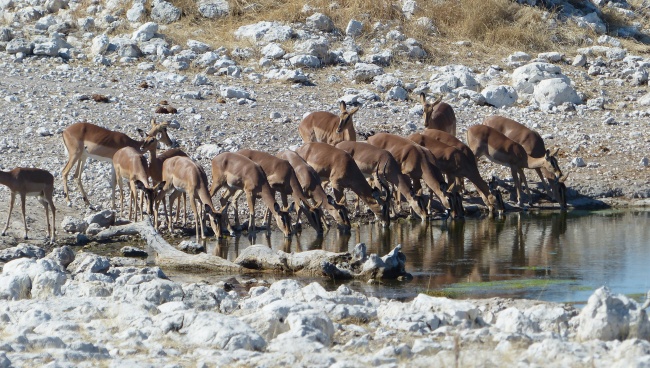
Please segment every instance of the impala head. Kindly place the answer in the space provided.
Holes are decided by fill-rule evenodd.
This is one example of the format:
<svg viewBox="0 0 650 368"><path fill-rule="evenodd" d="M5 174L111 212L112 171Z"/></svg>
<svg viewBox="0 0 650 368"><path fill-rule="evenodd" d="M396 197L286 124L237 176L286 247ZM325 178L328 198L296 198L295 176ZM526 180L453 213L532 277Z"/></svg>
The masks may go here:
<svg viewBox="0 0 650 368"><path fill-rule="evenodd" d="M380 208L379 210L380 214L380 218L383 227L388 227L390 222L390 215L389 204L390 198L385 198L387 199L382 198L381 193L377 188L373 188L372 193L372 197L376 200L377 204Z"/></svg>
<svg viewBox="0 0 650 368"><path fill-rule="evenodd" d="M427 103L426 96L423 92L422 94L421 92L420 97L423 107L423 114L424 124L425 128L429 128L429 123L431 119L431 117L434 111L435 106L439 104L442 100L442 96L441 96L435 101L431 103Z"/></svg>
<svg viewBox="0 0 650 368"><path fill-rule="evenodd" d="M294 204L292 203L288 208L284 209L280 207L276 202L274 206L273 214L276 220L276 222L281 231L284 233L285 237L291 237L292 232L291 218L289 212L294 212Z"/></svg>
<svg viewBox="0 0 650 368"><path fill-rule="evenodd" d="M322 211L320 207L320 203L314 206L307 206L303 205L304 210L310 224L317 232L319 234L323 233Z"/></svg>
<svg viewBox="0 0 650 368"><path fill-rule="evenodd" d="M505 210L505 205L501 193L498 189L498 183L497 179L494 175L488 183L490 194L488 197L488 208L490 213L493 213L494 209L496 209L499 216L502 216Z"/></svg>
<svg viewBox="0 0 650 368"><path fill-rule="evenodd" d="M548 148L545 153L545 159L544 168L550 172L554 175L556 179L561 177L562 173L557 160L557 155L559 151L559 148L555 148L552 152Z"/></svg>
<svg viewBox="0 0 650 368"><path fill-rule="evenodd" d="M151 188L147 187L144 183L139 180L135 180L136 189L137 189L143 192L147 205L147 212L149 215L153 215L154 210L153 208L156 198L162 190L166 183L163 181L157 184L155 187Z"/></svg>
<svg viewBox="0 0 650 368"><path fill-rule="evenodd" d="M147 134L147 136L152 136L157 138L157 140L171 148L179 147L178 142L173 140L169 137L168 132L169 122L156 123L155 119L151 118L151 123L152 127Z"/></svg>
<svg viewBox="0 0 650 368"><path fill-rule="evenodd" d="M342 199L341 203L337 203L334 198L329 195L327 197L328 202L331 206L330 213L334 219L342 228L345 232L349 232L351 228L351 224L349 219L348 210L344 203L345 199Z"/></svg>
<svg viewBox="0 0 650 368"><path fill-rule="evenodd" d="M224 217L223 213L224 214L228 207L228 203L222 208L220 212L215 212L212 206L206 203L204 206L204 216L203 221L208 219L213 230L215 234L215 237L220 238L222 237L222 225Z"/></svg>
<svg viewBox="0 0 650 368"><path fill-rule="evenodd" d="M448 202L449 202L449 209L450 213L453 218L464 218L464 208L462 202L462 196L455 190L451 192L444 192Z"/></svg>
<svg viewBox="0 0 650 368"><path fill-rule="evenodd" d="M553 192L555 198L560 205L561 210L567 210L567 190L565 182L569 175L568 172L567 174L558 178L554 180L548 180L551 187L551 191Z"/></svg>
<svg viewBox="0 0 650 368"><path fill-rule="evenodd" d="M336 132L340 133L348 126L352 126L352 116L358 111L358 107L353 108L349 111L347 110L346 105L344 101L340 101L339 106L341 111L340 116L340 120Z"/></svg>
<svg viewBox="0 0 650 368"><path fill-rule="evenodd" d="M426 200L422 196L418 195L411 189L409 193L410 198L408 200L411 207L415 212L417 216L424 220L428 217L427 214L427 207Z"/></svg>

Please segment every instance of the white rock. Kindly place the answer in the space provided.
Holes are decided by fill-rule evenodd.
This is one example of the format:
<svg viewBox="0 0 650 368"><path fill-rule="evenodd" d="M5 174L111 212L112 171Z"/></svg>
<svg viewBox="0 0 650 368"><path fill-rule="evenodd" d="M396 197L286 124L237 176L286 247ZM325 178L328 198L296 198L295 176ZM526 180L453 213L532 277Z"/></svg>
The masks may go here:
<svg viewBox="0 0 650 368"><path fill-rule="evenodd" d="M74 261L70 264L68 268L70 272L74 275L80 273L103 273L107 271L110 267L110 262L108 258L103 256L99 256L95 254L91 253L82 253L78 254Z"/></svg>
<svg viewBox="0 0 650 368"><path fill-rule="evenodd" d="M574 89L566 81L566 79L558 78L553 78L551 79L546 79L539 82L534 88L533 96L536 102L540 104L551 104L557 106L567 102L575 104L582 104L582 100Z"/></svg>
<svg viewBox="0 0 650 368"><path fill-rule="evenodd" d="M494 326L505 332L514 333L531 334L539 331L538 326L520 311L514 307L510 307L498 313L496 322Z"/></svg>
<svg viewBox="0 0 650 368"><path fill-rule="evenodd" d="M258 23L239 27L234 33L235 36L240 39L248 39L253 42L263 41L264 43L275 42L283 42L290 39L294 36L294 32L292 28L281 24L277 22L272 22L264 21Z"/></svg>
<svg viewBox="0 0 650 368"><path fill-rule="evenodd" d="M230 6L226 0L200 0L198 4L198 10L201 15L207 18L213 19L227 16L229 14Z"/></svg>
<svg viewBox="0 0 650 368"><path fill-rule="evenodd" d="M316 39L311 39L303 41L298 42L294 45L294 49L296 53L311 55L316 57L320 59L324 62L327 62L329 58L329 42L327 38L323 37L319 37Z"/></svg>
<svg viewBox="0 0 650 368"><path fill-rule="evenodd" d="M306 18L306 25L311 28L321 31L326 32L331 32L334 28L334 24L331 18L321 13L316 13Z"/></svg>
<svg viewBox="0 0 650 368"><path fill-rule="evenodd" d="M650 161L647 157L643 157L640 162L640 165L646 167L650 165Z"/></svg>
<svg viewBox="0 0 650 368"><path fill-rule="evenodd" d="M351 73L351 78L357 82L370 82L375 77L384 73L383 68L377 65L365 63L356 63L354 69Z"/></svg>
<svg viewBox="0 0 650 368"><path fill-rule="evenodd" d="M238 99L241 98L250 99L251 96L250 93L240 88L228 86L220 86L220 95L224 98L234 98Z"/></svg>
<svg viewBox="0 0 650 368"><path fill-rule="evenodd" d="M111 44L107 35L103 34L95 37L92 42L91 51L92 55L101 55L105 53L109 46Z"/></svg>
<svg viewBox="0 0 650 368"><path fill-rule="evenodd" d="M575 157L577 158L572 159L571 164L575 167L583 167L587 166L584 160L580 157Z"/></svg>
<svg viewBox="0 0 650 368"><path fill-rule="evenodd" d="M354 19L351 19L348 24L346 28L346 35L350 36L354 38L360 36L363 30L363 23Z"/></svg>
<svg viewBox="0 0 650 368"><path fill-rule="evenodd" d="M586 65L587 61L587 57L586 56L582 54L577 54L579 55L576 55L572 63L572 66L578 67L582 67Z"/></svg>
<svg viewBox="0 0 650 368"><path fill-rule="evenodd" d="M196 53L204 53L210 50L211 48L209 45L203 42L191 39L186 42L187 47L192 51Z"/></svg>
<svg viewBox="0 0 650 368"><path fill-rule="evenodd" d="M45 251L41 248L37 246L25 243L21 243L16 246L0 250L0 261L4 262L8 262L15 259L22 258L33 258L37 259L45 257Z"/></svg>
<svg viewBox="0 0 650 368"><path fill-rule="evenodd" d="M84 220L89 224L98 224L100 227L105 228L114 224L116 215L115 211L109 210L104 210L97 213L89 215Z"/></svg>
<svg viewBox="0 0 650 368"><path fill-rule="evenodd" d="M261 351L266 347L266 343L262 337L258 334L249 326L234 317L225 316L221 314L213 312L186 312L183 317L182 329L178 331L185 336L184 340L191 344L203 347L214 348L230 351L241 349Z"/></svg>
<svg viewBox="0 0 650 368"><path fill-rule="evenodd" d="M270 59L278 59L283 58L281 57L285 55L286 51L282 48L280 44L276 43L269 43L268 45L264 46L261 50L262 54L266 57Z"/></svg>
<svg viewBox="0 0 650 368"><path fill-rule="evenodd" d="M283 68L279 69L275 69L268 72L264 76L269 79L274 79L294 83L298 83L307 82L309 79L309 77L303 73L301 69L290 69Z"/></svg>
<svg viewBox="0 0 650 368"><path fill-rule="evenodd" d="M549 62L558 62L562 60L564 56L564 55L558 52L547 52L543 53L539 53L537 58L545 60Z"/></svg>
<svg viewBox="0 0 650 368"><path fill-rule="evenodd" d="M85 220L76 218L71 216L65 216L61 223L61 227L67 232L72 233L78 233L76 232L83 233L88 228L88 224Z"/></svg>
<svg viewBox="0 0 650 368"><path fill-rule="evenodd" d="M490 85L485 88L481 91L481 95L485 98L485 103L489 104L498 108L506 106L511 106L515 104L517 100L518 96L517 91L513 87L506 85Z"/></svg>
<svg viewBox="0 0 650 368"><path fill-rule="evenodd" d="M154 0L150 15L152 20L159 23L164 24L169 24L178 20L181 16L181 10L175 6L168 2L163 0Z"/></svg>
<svg viewBox="0 0 650 368"><path fill-rule="evenodd" d="M522 51L518 51L508 56L507 61L510 63L516 63L527 62L531 60L532 58L530 55Z"/></svg>
<svg viewBox="0 0 650 368"><path fill-rule="evenodd" d="M199 146L196 150L197 154L200 157L211 159L223 151L223 149L217 145L215 144L206 144Z"/></svg>
<svg viewBox="0 0 650 368"><path fill-rule="evenodd" d="M297 55L290 58L289 60L292 66L301 67L317 68L321 66L321 62L318 57L310 55Z"/></svg>
<svg viewBox="0 0 650 368"><path fill-rule="evenodd" d="M567 84L570 84L569 79L561 73L561 68L553 64L547 63L534 62L520 67L514 70L511 77L513 82L513 86L517 91L518 94L532 94L534 91L534 86L543 80L554 78L561 78L565 80Z"/></svg>
<svg viewBox="0 0 650 368"><path fill-rule="evenodd" d="M129 21L134 23L135 22L139 22L143 20L146 15L146 10L143 2L134 2L130 9L126 12L126 16Z"/></svg>
<svg viewBox="0 0 650 368"><path fill-rule="evenodd" d="M408 97L408 93L403 87L399 86L394 86L387 92L386 97L389 100L394 100L405 101Z"/></svg>
<svg viewBox="0 0 650 368"><path fill-rule="evenodd" d="M34 43L23 38L15 38L7 43L5 51L9 54L17 54L21 53L25 55L30 55L34 47Z"/></svg>
<svg viewBox="0 0 650 368"><path fill-rule="evenodd" d="M600 18L596 12L592 12L582 17L576 17L572 18L576 23L579 27L593 30L595 32L598 34L606 34L607 28L605 24Z"/></svg>

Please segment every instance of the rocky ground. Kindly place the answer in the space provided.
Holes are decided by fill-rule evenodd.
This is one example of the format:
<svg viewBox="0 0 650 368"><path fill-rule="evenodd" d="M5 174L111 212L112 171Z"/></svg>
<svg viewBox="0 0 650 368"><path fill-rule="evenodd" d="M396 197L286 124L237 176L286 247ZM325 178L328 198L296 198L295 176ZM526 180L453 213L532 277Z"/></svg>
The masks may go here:
<svg viewBox="0 0 650 368"><path fill-rule="evenodd" d="M57 231L62 242L74 245L79 235L66 235L59 225L65 216L82 218L110 205L110 165L90 161L82 177L94 209L84 207L72 182L72 207L64 204L60 173L67 160L60 133L73 122L87 121L137 137L136 128L146 129L151 118L171 121L170 134L184 150L208 168L210 159L219 152L250 148L273 152L301 145L296 127L305 114L317 110L336 111L340 99L361 107L354 119L360 138L381 130L404 135L423 129L419 93L442 97L457 113L459 138L467 128L494 114L510 117L542 133L548 147L561 147L560 166L569 174L569 203L575 206L645 205L650 192L648 165L650 98L646 95L650 62L642 46L630 50L617 38L602 34L593 17L573 15L595 27L585 34L585 47L536 55L513 51L508 57L485 56L470 40L446 44L459 60L447 66L431 63L420 43L389 23L371 26L377 37L358 37L366 29L351 21L345 29L334 30L322 15L300 24L255 24L233 31L241 45L231 49L195 40L173 45L164 37L170 20L156 13L155 23L145 23L136 4L126 13L117 11L114 2L81 10L81 3L52 0L37 5L1 0L0 9L5 24L0 33L0 106L1 111L0 166L4 171L19 166L45 168L56 176ZM317 284L303 285L289 280L267 283L241 279L234 291L230 285L174 282L157 269L110 267L107 260L89 256L87 263L99 266L68 265L60 259L21 259L4 264L0 286L0 367L34 365L70 366L87 365L272 366L285 365L324 366L429 365L435 361L443 365L480 366L493 365L650 366L647 317L633 301L598 290L583 312L564 306L498 299L459 302L422 295L407 303L368 298L345 288L329 293ZM28 218L32 243L42 245L46 227L41 206L29 199ZM0 238L0 249L15 245L22 239L22 221L15 208L8 235ZM482 160L479 166L484 177L495 174L508 181L509 171ZM162 100L179 111L171 116L154 113ZM101 104L88 97L94 94L106 95L109 101ZM8 190L0 190L0 203L8 202ZM156 5L175 14L164 0ZM627 3L599 1L596 6ZM622 307L606 313L613 303Z"/></svg>

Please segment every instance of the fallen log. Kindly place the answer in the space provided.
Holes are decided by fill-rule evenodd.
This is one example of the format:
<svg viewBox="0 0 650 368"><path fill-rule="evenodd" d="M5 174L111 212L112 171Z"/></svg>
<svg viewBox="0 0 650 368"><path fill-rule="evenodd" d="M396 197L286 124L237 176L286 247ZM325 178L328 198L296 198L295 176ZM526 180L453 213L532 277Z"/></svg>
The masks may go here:
<svg viewBox="0 0 650 368"><path fill-rule="evenodd" d="M195 272L199 270L207 270L220 273L240 273L248 271L236 264L214 255L209 255L205 253L195 254L188 254L176 249L167 242L156 230L148 217L144 221L111 227L98 233L95 237L98 241L107 240L115 236L126 235L139 235L145 240L147 244L155 253L155 264L162 268L185 270Z"/></svg>
<svg viewBox="0 0 650 368"><path fill-rule="evenodd" d="M275 250L263 245L254 245L244 249L234 263L248 269L263 270L270 270L298 275L320 275L336 279L395 279L400 278L411 279L411 275L405 271L405 257L401 250L401 245L397 245L393 250L383 257L373 254L366 256L366 246L363 242L355 246L353 253L337 253L320 250L313 250L297 253L289 253L279 250Z"/></svg>

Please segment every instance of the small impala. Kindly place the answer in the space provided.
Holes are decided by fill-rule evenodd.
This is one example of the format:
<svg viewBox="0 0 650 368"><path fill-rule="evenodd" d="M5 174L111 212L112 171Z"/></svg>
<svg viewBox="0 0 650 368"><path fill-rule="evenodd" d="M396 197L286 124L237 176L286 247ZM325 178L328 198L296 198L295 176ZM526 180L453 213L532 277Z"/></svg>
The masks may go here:
<svg viewBox="0 0 650 368"><path fill-rule="evenodd" d="M318 206L312 206L307 199L292 167L289 162L265 152L247 149L236 152L250 159L262 168L273 191L274 198L276 191L280 193L283 208L288 208L288 194L293 197L298 217L298 224L300 224L300 214L304 213L312 227L321 235L323 231L323 225L321 221L321 217L318 212ZM270 209L268 209L264 220L270 216Z"/></svg>
<svg viewBox="0 0 650 368"><path fill-rule="evenodd" d="M23 168L19 167L9 171L0 171L0 184L7 186L11 192L8 215L6 225L1 235L4 236L9 226L12 211L16 195L20 195L21 201L21 206L25 232L24 239L28 239L25 209L26 201L26 196L35 196L45 209L49 241L55 243L55 229L56 225L55 216L56 211L53 200L54 178L52 174L45 170L36 168ZM50 225L49 212L50 208L52 212L52 221Z"/></svg>
<svg viewBox="0 0 650 368"><path fill-rule="evenodd" d="M167 159L163 164L162 177L164 184L162 191L156 196L156 202L162 200L165 207L166 218L168 227L170 232L172 231L172 223L169 218L169 213L166 208L165 197L166 193L173 191L170 197L170 204L173 203L174 199L182 193L186 193L189 198L190 205L194 214L195 227L196 231L196 241L199 242L199 226L200 228L201 239L205 239L205 235L203 227L204 216L200 216L196 204L197 199L204 209L204 213L208 218L216 237L221 237L221 233L222 213L217 212L214 208L208 189L208 180L205 171L189 157L177 156ZM154 211L156 228L158 223L158 211ZM225 207L221 209L223 211L228 207Z"/></svg>
<svg viewBox="0 0 650 368"><path fill-rule="evenodd" d="M282 210L275 200L273 192L261 167L246 157L236 153L224 152L213 158L211 163L212 169L212 183L209 193L210 197L214 196L220 188L226 186L228 193L226 197L227 198L235 194L238 190L242 190L246 194L249 210L249 235L254 234L256 230L255 223L255 207L256 197L260 196L265 205L270 209L275 218L277 225L287 238L290 236L292 231L291 226L291 218L286 208ZM238 223L238 210L235 209L236 220ZM235 203L238 196L234 196Z"/></svg>
<svg viewBox="0 0 650 368"><path fill-rule="evenodd" d="M387 199L382 199L379 190L371 188L367 182L363 174L351 156L347 152L325 143L315 142L304 144L295 151L317 172L321 179L330 183L337 203L341 203L344 199L344 189L349 188L367 204L375 215L382 223L385 228L389 225L390 219Z"/></svg>
<svg viewBox="0 0 650 368"><path fill-rule="evenodd" d="M333 145L345 140L356 141L356 133L353 122L352 117L358 110L358 106L348 111L345 102L339 101L339 107L341 112L339 116L325 111L319 111L311 113L304 118L300 123L298 127L299 133L304 143L315 142L322 142Z"/></svg>
<svg viewBox="0 0 650 368"><path fill-rule="evenodd" d="M552 172L554 169L550 157L550 152L546 152L544 157L536 158L530 157L522 146L493 128L486 125L474 125L469 128L467 132L467 139L468 145L478 159L482 156L486 156L491 161L507 167L510 167L517 192L517 198L519 206L523 205L523 197L522 182L529 199L529 204L532 205L532 201L523 169L542 167Z"/></svg>
<svg viewBox="0 0 650 368"><path fill-rule="evenodd" d="M496 188L490 189L489 185L483 179L480 174L475 160L470 159L458 149L447 145L438 140L429 137L419 133L414 133L407 138L426 148L432 153L436 161L436 166L444 173L451 177L450 182L455 178L460 178L464 177L470 180L477 188L481 197L489 212L491 213L496 209L500 214L504 212L503 202L497 199L501 194Z"/></svg>
<svg viewBox="0 0 650 368"><path fill-rule="evenodd" d="M385 150L389 151L401 166L401 171L412 179L414 192L419 192L422 188L420 180L424 180L426 184L430 189L440 200L443 206L451 211L452 215L456 217L462 216L462 204L458 194L453 192L451 193L447 192L448 186L440 171L435 165L435 160L432 154L428 150L406 138L391 134L385 133L378 133L368 138L368 143Z"/></svg>
<svg viewBox="0 0 650 368"><path fill-rule="evenodd" d="M337 148L342 149L350 154L366 177L377 176L374 180L382 182L385 181L397 188L398 192L406 198L413 212L424 222L427 218L426 207L421 197L416 195L412 187L410 179L401 172L401 168L390 152L365 142L343 141L336 145ZM380 176L375 174L380 172Z"/></svg>
<svg viewBox="0 0 650 368"><path fill-rule="evenodd" d="M344 232L349 232L351 228L348 211L344 203L337 203L334 198L326 194L322 186L322 182L318 174L312 167L307 164L305 160L294 151L286 150L277 154L276 156L289 162L293 168L295 173L306 196L310 197L314 202L316 207L323 206L339 225ZM323 225L327 225L323 212L319 209Z"/></svg>

